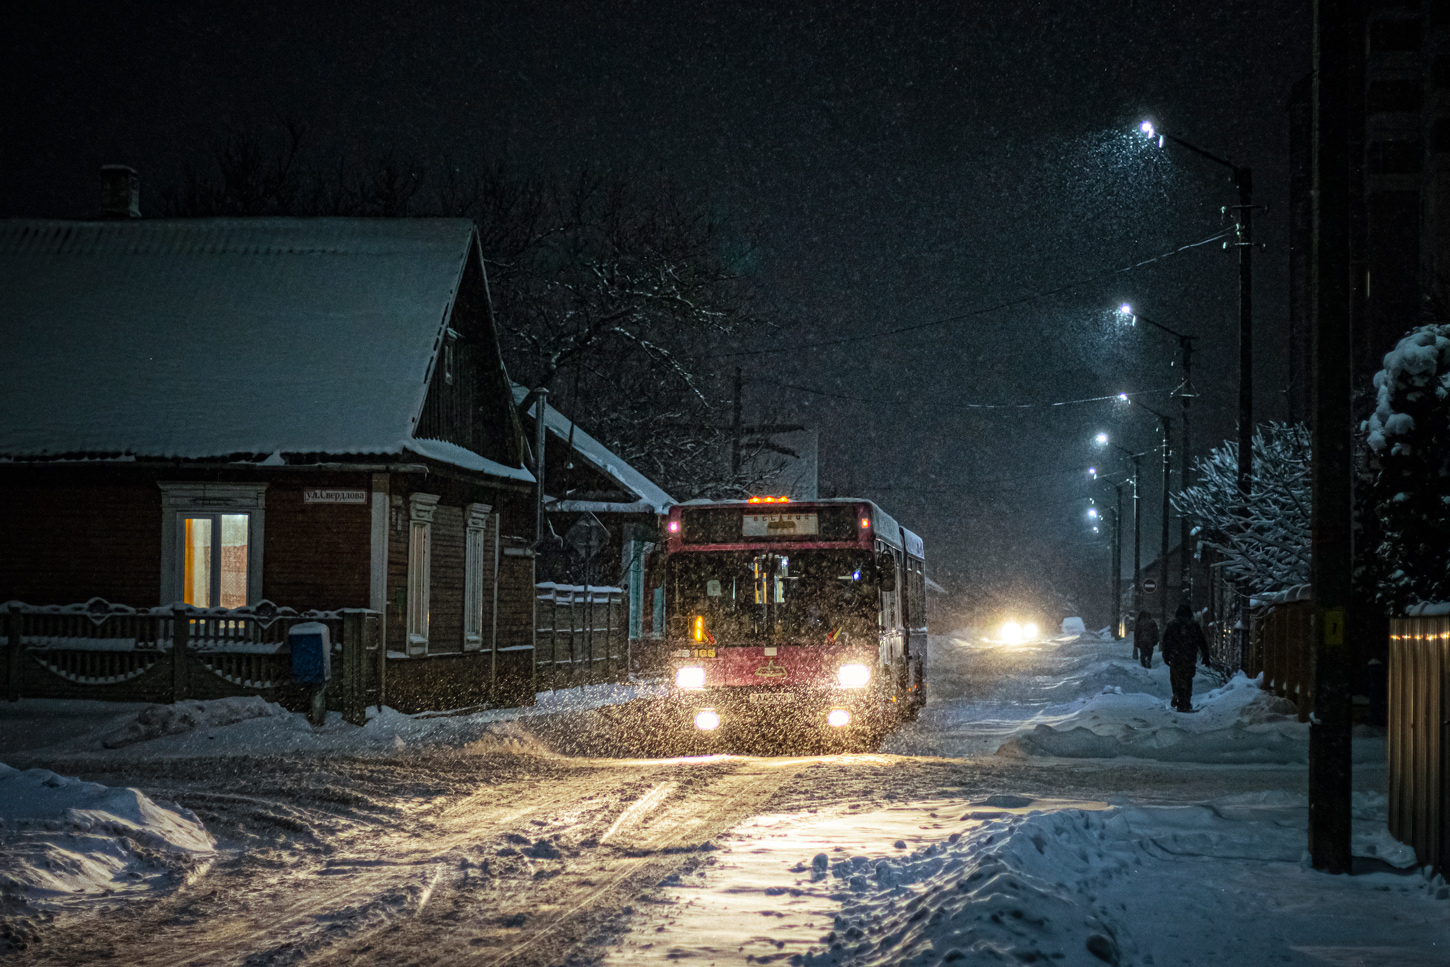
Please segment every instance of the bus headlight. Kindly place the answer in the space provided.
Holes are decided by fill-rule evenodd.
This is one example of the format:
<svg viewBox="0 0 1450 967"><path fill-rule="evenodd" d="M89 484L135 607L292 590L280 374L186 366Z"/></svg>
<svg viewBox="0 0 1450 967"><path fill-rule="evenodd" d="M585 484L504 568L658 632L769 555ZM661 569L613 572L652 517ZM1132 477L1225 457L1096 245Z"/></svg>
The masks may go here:
<svg viewBox="0 0 1450 967"><path fill-rule="evenodd" d="M871 676L871 669L863 664L844 664L838 670L838 680L841 687L848 688L863 688L869 683Z"/></svg>
<svg viewBox="0 0 1450 967"><path fill-rule="evenodd" d="M705 672L702 667L686 666L678 669L676 673L676 686L683 689L703 689L705 682Z"/></svg>
<svg viewBox="0 0 1450 967"><path fill-rule="evenodd" d="M694 723L697 729L703 731L712 731L716 729L720 726L720 717L714 710L706 709L697 713L694 718Z"/></svg>
<svg viewBox="0 0 1450 967"><path fill-rule="evenodd" d="M833 709L828 712L827 719L828 726L835 728L841 728L850 724L851 718L850 711L843 709Z"/></svg>

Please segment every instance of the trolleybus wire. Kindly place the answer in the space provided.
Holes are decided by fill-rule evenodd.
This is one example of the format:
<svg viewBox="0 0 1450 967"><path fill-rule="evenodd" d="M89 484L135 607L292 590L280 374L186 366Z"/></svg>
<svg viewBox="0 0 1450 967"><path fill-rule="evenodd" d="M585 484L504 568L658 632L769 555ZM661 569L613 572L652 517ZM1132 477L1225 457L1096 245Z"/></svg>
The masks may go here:
<svg viewBox="0 0 1450 967"><path fill-rule="evenodd" d="M1144 396L1151 396L1162 393L1171 393L1174 388L1169 388L1114 394L1069 400L1025 403L973 403L915 399L897 400L843 395L813 387L795 384L770 381L772 386L846 401L895 405L909 405L922 404L934 406L980 409L1019 409L1056 407Z"/></svg>
<svg viewBox="0 0 1450 967"><path fill-rule="evenodd" d="M1061 294L1086 284L1107 279L1171 257L1181 253L1222 239L1234 233L1237 229L1229 228L1199 241L1185 244L1174 249L1128 265L1102 271L1075 279L1053 288L1031 292L972 310L923 322L856 336L841 337L792 347L793 352L870 340L942 326ZM727 358L731 357L765 355L780 352L774 348L701 354L698 358Z"/></svg>

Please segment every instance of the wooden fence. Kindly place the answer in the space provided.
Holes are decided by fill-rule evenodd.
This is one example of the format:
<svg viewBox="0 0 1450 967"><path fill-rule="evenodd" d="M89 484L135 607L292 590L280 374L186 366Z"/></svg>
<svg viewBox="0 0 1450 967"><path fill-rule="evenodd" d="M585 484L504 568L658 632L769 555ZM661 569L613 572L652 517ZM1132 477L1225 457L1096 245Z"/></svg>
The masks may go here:
<svg viewBox="0 0 1450 967"><path fill-rule="evenodd" d="M1306 599L1276 604L1266 608L1258 608L1253 612L1248 646L1243 652L1242 669L1251 678L1263 672L1262 687L1295 703L1300 721L1307 721L1313 709L1314 681L1312 643L1312 602Z"/></svg>
<svg viewBox="0 0 1450 967"><path fill-rule="evenodd" d="M1450 616L1394 619L1391 623L1388 681L1388 787L1389 830L1394 837L1414 847L1419 862L1450 873Z"/></svg>
<svg viewBox="0 0 1450 967"><path fill-rule="evenodd" d="M12 702L24 697L158 702L256 695L300 711L310 706L311 688L292 683L287 631L296 624L316 621L329 627L334 651L334 673L326 694L328 706L341 711L348 722L363 723L368 705L381 705L385 697L385 655L381 645L380 615L371 611L302 612L265 602L239 609L204 609L187 606L137 609L96 598L82 605L34 606L12 601L4 606L7 628L3 691Z"/></svg>
<svg viewBox="0 0 1450 967"><path fill-rule="evenodd" d="M629 672L627 606L625 594L621 588L562 585L547 582L537 585L535 645L535 687L541 691L591 684L628 681Z"/></svg>

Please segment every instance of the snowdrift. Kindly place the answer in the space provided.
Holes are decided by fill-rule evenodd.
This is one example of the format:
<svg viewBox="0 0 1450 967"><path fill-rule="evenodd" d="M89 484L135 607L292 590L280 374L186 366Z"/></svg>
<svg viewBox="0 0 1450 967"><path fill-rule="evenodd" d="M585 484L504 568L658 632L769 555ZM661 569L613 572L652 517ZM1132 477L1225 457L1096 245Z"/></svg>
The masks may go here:
<svg viewBox="0 0 1450 967"><path fill-rule="evenodd" d="M1197 697L1199 712L1187 714L1175 713L1158 695L1127 691L1120 686L1105 686L1102 691L1059 711L1055 725L1040 724L1002 744L996 754L1006 756L1054 756L1080 758L1110 758L1125 756L1169 762L1293 764L1307 762L1308 746L1307 726L1299 722L1294 704L1261 689L1259 678L1249 679L1239 672L1227 684ZM1103 676L1090 675L1089 682Z"/></svg>
<svg viewBox="0 0 1450 967"><path fill-rule="evenodd" d="M0 894L8 907L52 912L106 897L121 898L172 888L203 869L212 857L215 841L191 811L169 803L154 801L136 789L109 787L39 769L20 771L0 763Z"/></svg>
<svg viewBox="0 0 1450 967"><path fill-rule="evenodd" d="M1245 896L1268 890L1292 906L1296 891L1323 891L1332 879L1308 869L1303 855L1304 799L1279 793L1256 793L1193 806L1084 808L1028 809L1028 797L999 796L968 806L961 819L977 824L906 855L856 856L834 863L822 852L809 864L813 881L834 887L840 908L830 933L792 962L807 965L983 964L1052 963L1072 966L1149 962L1182 945L1178 936L1222 937L1222 923L1236 923L1234 943L1245 946L1246 961L1219 947L1224 962L1251 963L1257 941L1254 925L1243 920ZM1333 878L1342 895L1334 900L1353 905L1375 897L1380 906L1396 906L1395 895L1414 894L1427 901L1449 894L1442 880L1390 871L1413 866L1413 853L1383 832L1384 796L1356 794L1356 854L1379 857L1386 870L1351 878ZM1259 921L1268 934L1283 927L1268 918ZM1175 922L1173 931L1162 930L1165 914Z"/></svg>
<svg viewBox="0 0 1450 967"><path fill-rule="evenodd" d="M206 701L184 701L166 705L158 704L149 705L138 712L135 720L105 738L102 743L107 748L118 748L168 735L176 735L202 728L226 726L251 719L284 716L290 714L279 705L267 702L259 696L225 698Z"/></svg>

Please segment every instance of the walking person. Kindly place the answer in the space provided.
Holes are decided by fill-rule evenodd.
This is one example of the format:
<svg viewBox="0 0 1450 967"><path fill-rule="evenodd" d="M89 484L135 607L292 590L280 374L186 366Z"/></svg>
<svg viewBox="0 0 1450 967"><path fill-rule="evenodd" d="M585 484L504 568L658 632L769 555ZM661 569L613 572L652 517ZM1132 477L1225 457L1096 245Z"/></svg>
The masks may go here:
<svg viewBox="0 0 1450 967"><path fill-rule="evenodd" d="M1163 658L1170 669L1173 708L1180 712L1192 712L1192 685L1196 670L1196 664L1200 656L1206 666L1210 657L1207 640L1200 627L1194 619L1189 604L1180 603L1173 619L1164 630L1161 639Z"/></svg>
<svg viewBox="0 0 1450 967"><path fill-rule="evenodd" d="M1159 628L1149 612L1141 610L1134 625L1134 652L1143 667L1152 668L1152 657L1155 647L1159 644L1160 636Z"/></svg>

